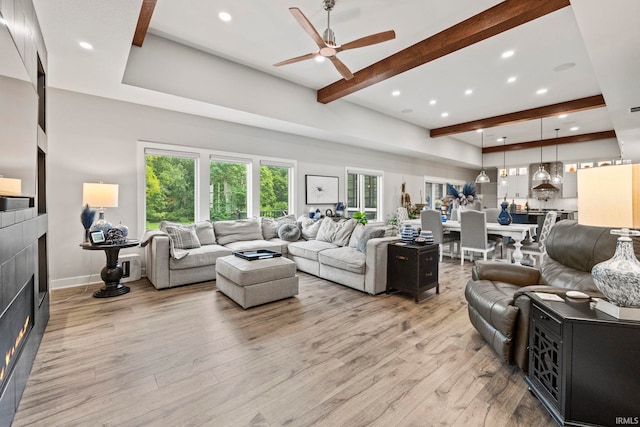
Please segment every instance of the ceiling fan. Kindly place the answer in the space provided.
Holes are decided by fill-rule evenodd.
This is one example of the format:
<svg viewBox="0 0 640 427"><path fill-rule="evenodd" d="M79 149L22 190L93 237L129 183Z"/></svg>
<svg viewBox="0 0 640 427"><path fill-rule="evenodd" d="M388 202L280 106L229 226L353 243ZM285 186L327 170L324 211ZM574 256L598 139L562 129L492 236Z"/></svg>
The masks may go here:
<svg viewBox="0 0 640 427"><path fill-rule="evenodd" d="M335 0L323 0L323 7L327 12L327 28L321 37L308 19L299 8L293 7L289 8L290 12L303 29L308 33L318 46L318 51L276 63L274 66L280 66L294 63L318 57L319 56L329 59L345 80L351 80L354 76L345 64L336 57L337 53L345 50L363 47L391 40L395 38L395 32L392 30L366 36L341 45L336 45L334 32L330 27L330 14L335 4Z"/></svg>

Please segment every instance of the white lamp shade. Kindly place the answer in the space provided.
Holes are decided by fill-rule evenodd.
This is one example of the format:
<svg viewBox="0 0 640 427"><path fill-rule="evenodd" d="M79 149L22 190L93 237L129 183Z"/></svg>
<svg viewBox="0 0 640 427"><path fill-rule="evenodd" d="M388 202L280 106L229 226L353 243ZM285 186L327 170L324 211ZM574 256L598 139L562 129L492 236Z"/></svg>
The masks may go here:
<svg viewBox="0 0 640 427"><path fill-rule="evenodd" d="M118 207L118 184L88 183L83 183L83 205L88 205L92 207L106 208L111 207Z"/></svg>
<svg viewBox="0 0 640 427"><path fill-rule="evenodd" d="M578 213L579 223L586 225L612 227L636 228L640 227L640 164L630 164L624 165L608 166L580 169L577 176L578 192Z"/></svg>
<svg viewBox="0 0 640 427"><path fill-rule="evenodd" d="M13 178L5 178L0 175L0 195L11 196L21 196L21 180Z"/></svg>

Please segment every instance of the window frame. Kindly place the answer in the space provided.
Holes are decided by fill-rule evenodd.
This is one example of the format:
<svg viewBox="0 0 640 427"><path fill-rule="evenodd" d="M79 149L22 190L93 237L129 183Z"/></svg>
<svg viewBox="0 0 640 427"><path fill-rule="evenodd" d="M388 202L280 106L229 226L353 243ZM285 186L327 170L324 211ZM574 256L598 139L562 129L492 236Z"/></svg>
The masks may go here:
<svg viewBox="0 0 640 427"><path fill-rule="evenodd" d="M376 201L375 218L368 221L373 222L382 222L384 210L383 207L384 171L360 168L347 166L345 169L345 182L344 186L345 192L346 215L349 216L350 209L357 209L357 211L374 212L373 208L368 208L364 207L365 199L365 180L359 178L366 176L375 176L377 179L376 183L377 187ZM354 174L358 176L358 189L357 206L353 207L348 205L349 177L350 174Z"/></svg>
<svg viewBox="0 0 640 427"><path fill-rule="evenodd" d="M435 196L436 190L436 186L442 186L443 194L443 198L445 198L447 194L447 189L446 184L451 184L454 186L460 186L460 189L466 183L464 180L443 178L445 177L427 176L425 175L423 178L423 189L425 196L425 203L427 199L427 196L431 198L431 203L429 206L430 210L435 208L435 200L437 200ZM432 183L431 194L427 195L426 184Z"/></svg>
<svg viewBox="0 0 640 427"><path fill-rule="evenodd" d="M190 146L162 143L144 140L138 140L137 151L137 163L138 167L136 188L138 212L137 224L139 230L146 231L146 154L169 155L179 157L190 157L195 158L195 208L195 222L210 219L209 204L210 160L214 159L230 161L243 161L250 164L247 186L247 217L258 217L260 213L260 165L286 166L290 167L289 176L289 213L296 215L297 201L296 187L298 171L298 160L240 153L236 153Z"/></svg>

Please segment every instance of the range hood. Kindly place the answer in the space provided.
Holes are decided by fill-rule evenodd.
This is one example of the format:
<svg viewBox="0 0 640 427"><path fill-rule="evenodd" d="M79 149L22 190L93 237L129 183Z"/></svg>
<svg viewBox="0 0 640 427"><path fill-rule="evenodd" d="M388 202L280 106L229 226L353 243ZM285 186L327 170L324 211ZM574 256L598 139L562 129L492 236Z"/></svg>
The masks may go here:
<svg viewBox="0 0 640 427"><path fill-rule="evenodd" d="M553 185L547 181L543 181L542 183L537 185L532 188L533 195L536 199L541 200L547 201L554 198L559 194L560 190L559 188Z"/></svg>

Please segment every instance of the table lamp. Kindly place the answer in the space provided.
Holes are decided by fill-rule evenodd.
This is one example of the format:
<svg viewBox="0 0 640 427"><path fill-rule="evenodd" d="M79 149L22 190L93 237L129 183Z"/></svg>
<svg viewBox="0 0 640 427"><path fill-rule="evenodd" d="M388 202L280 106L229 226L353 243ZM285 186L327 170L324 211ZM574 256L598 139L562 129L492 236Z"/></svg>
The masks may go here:
<svg viewBox="0 0 640 427"><path fill-rule="evenodd" d="M118 207L118 184L105 184L101 182L99 183L83 183L83 205L87 205L99 208L99 219L95 222L91 228L92 231L97 230L107 231L113 227L109 222L105 220L105 208L112 207Z"/></svg>
<svg viewBox="0 0 640 427"><path fill-rule="evenodd" d="M640 263L634 253L632 236L640 235L639 231L630 229L640 227L640 164L625 164L627 165L605 166L578 170L578 213L579 223L587 225L622 228L611 230L611 234L619 235L614 256L610 259L594 266L592 270L592 276L595 284L608 301L599 300L595 308L617 317L626 317L622 313L632 311L636 317L640 312ZM637 308L629 310L628 306Z"/></svg>
<svg viewBox="0 0 640 427"><path fill-rule="evenodd" d="M21 180L14 178L6 178L0 175L0 195L9 196L21 196Z"/></svg>

